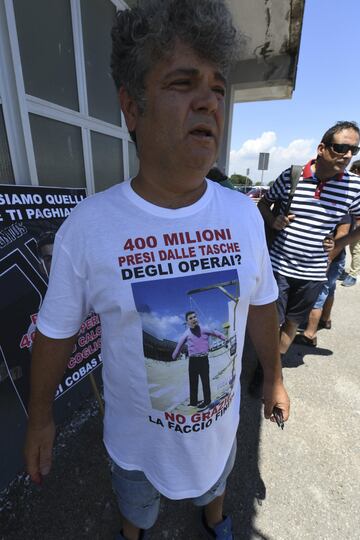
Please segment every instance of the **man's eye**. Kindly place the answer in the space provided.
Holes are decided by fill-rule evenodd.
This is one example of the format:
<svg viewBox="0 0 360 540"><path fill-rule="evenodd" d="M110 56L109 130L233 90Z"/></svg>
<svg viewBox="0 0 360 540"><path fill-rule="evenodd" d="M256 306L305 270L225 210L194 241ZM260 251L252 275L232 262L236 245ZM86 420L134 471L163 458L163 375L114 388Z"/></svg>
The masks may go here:
<svg viewBox="0 0 360 540"><path fill-rule="evenodd" d="M216 87L215 86L214 91L224 97L225 95L225 88L221 87Z"/></svg>
<svg viewBox="0 0 360 540"><path fill-rule="evenodd" d="M191 83L191 81L186 79L180 79L182 80L177 80L172 82L172 85L175 86L189 86Z"/></svg>

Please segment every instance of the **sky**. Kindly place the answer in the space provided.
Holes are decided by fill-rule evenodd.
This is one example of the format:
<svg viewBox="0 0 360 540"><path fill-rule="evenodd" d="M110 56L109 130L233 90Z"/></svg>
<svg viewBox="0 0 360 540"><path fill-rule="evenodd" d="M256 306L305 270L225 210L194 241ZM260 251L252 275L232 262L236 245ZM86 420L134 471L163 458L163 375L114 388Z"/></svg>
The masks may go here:
<svg viewBox="0 0 360 540"><path fill-rule="evenodd" d="M278 100L236 104L234 108L229 169L229 174L237 173L245 176L248 167L252 181L261 181L261 173L258 169L258 152L270 152L269 170L264 172L263 179L264 185L276 178L283 170L292 164L303 164L316 155L316 148L324 132L339 120L354 120L360 122L360 0L306 0L295 89L291 100Z"/></svg>
<svg viewBox="0 0 360 540"><path fill-rule="evenodd" d="M222 331L224 322L228 321L228 306L229 298L218 289L211 289L189 295L189 291L238 279L236 270L225 271L205 273L172 279L161 279L135 283L133 289L137 310L141 313L144 330L161 339L169 339L177 341L186 329L185 320L185 313L191 309L197 312L200 324ZM224 288L232 295L236 295L236 286L229 285ZM138 302L141 297L141 303Z"/></svg>

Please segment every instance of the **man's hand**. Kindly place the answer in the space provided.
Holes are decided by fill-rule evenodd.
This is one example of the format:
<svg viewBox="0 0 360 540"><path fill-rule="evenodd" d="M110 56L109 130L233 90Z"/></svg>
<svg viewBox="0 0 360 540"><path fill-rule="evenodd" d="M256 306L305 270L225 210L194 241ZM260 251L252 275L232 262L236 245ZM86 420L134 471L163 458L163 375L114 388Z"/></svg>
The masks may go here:
<svg viewBox="0 0 360 540"><path fill-rule="evenodd" d="M330 253L335 247L335 241L333 236L332 235L328 235L324 238L323 243L323 245L324 251Z"/></svg>
<svg viewBox="0 0 360 540"><path fill-rule="evenodd" d="M288 216L281 214L279 214L274 220L272 224L272 228L278 231L284 229L287 225L288 227L289 223L295 219L295 215L293 214L289 214Z"/></svg>
<svg viewBox="0 0 360 540"><path fill-rule="evenodd" d="M290 403L288 395L282 381L275 382L268 381L264 380L263 389L264 413L264 418L272 420L270 421L275 422L275 418L272 414L274 407L276 407L282 411L284 421L287 421L289 417L290 407Z"/></svg>
<svg viewBox="0 0 360 540"><path fill-rule="evenodd" d="M55 435L55 426L52 420L48 424L41 428L37 428L33 427L29 424L27 432L25 447L24 451L27 471L33 482L39 485L42 483L42 477L48 474L51 468L53 444Z"/></svg>
<svg viewBox="0 0 360 540"><path fill-rule="evenodd" d="M41 484L42 476L49 473L51 466L53 445L55 433L55 426L53 421L52 408L56 389L61 380L76 340L77 334L69 338L55 339L45 336L37 329L32 353L31 372L31 389L29 403L29 418L27 436L24 450L28 474L35 483Z"/></svg>
<svg viewBox="0 0 360 540"><path fill-rule="evenodd" d="M289 398L283 384L281 370L282 372L279 348L279 325L276 305L274 301L269 304L257 306L251 304L249 308L247 327L251 340L254 345L255 349L264 371L263 394L265 408L264 413L265 418L271 418L274 406L282 410L284 422L288 419L290 406L289 402Z"/></svg>

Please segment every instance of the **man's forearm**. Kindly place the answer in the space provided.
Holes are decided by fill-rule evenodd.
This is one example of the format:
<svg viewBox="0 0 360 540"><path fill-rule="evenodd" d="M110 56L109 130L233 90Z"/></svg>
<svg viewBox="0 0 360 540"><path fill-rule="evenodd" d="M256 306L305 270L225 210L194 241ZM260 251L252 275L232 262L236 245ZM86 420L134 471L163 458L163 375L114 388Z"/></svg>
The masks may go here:
<svg viewBox="0 0 360 540"><path fill-rule="evenodd" d="M329 261L332 262L341 252L343 248L337 245L337 241L341 238L343 238L347 235L349 234L350 228L350 224L346 223L347 224L342 224L337 227L335 238L334 238L336 242L335 245L334 249L329 253Z"/></svg>
<svg viewBox="0 0 360 540"><path fill-rule="evenodd" d="M185 339L180 339L175 348L172 354L173 361L174 360L177 358L177 357L181 349L185 342Z"/></svg>
<svg viewBox="0 0 360 540"><path fill-rule="evenodd" d="M57 386L60 382L72 351L77 335L64 339L55 339L49 338L37 331L33 347L31 367L31 391L29 405L29 423L36 427L41 427L47 424L51 420L52 414L52 407Z"/></svg>
<svg viewBox="0 0 360 540"><path fill-rule="evenodd" d="M50 472L52 459L52 451L55 434L55 427L52 415L53 403L56 389L63 375L76 338L76 336L64 339L51 339L37 331L33 349L31 372L31 391L29 405L29 420L24 451L27 471L34 483L40 484L43 476Z"/></svg>
<svg viewBox="0 0 360 540"><path fill-rule="evenodd" d="M336 250L338 248L342 249L348 245L354 243L358 241L360 241L360 228L357 228L347 235L337 240L336 241L335 246Z"/></svg>
<svg viewBox="0 0 360 540"><path fill-rule="evenodd" d="M275 408L281 410L282 416L285 422L289 418L290 405L289 398L283 383L282 376L282 370L279 347L279 329L277 311L275 303L259 306L250 306L248 318L248 331L264 371L263 391L264 413L265 418L275 421L274 414Z"/></svg>
<svg viewBox="0 0 360 540"><path fill-rule="evenodd" d="M260 306L250 306L249 311L247 325L247 329L263 369L265 379L281 380L281 366L279 346L279 327L277 311L275 302Z"/></svg>

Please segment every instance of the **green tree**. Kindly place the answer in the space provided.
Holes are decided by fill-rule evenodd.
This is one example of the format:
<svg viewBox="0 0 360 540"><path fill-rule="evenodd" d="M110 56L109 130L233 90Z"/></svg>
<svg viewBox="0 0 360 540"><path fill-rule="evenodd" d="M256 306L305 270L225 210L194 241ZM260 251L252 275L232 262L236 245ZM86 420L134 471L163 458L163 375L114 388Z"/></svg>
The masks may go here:
<svg viewBox="0 0 360 540"><path fill-rule="evenodd" d="M249 177L234 173L236 174L231 175L230 179L234 185L244 185L251 186L253 185L252 181Z"/></svg>

